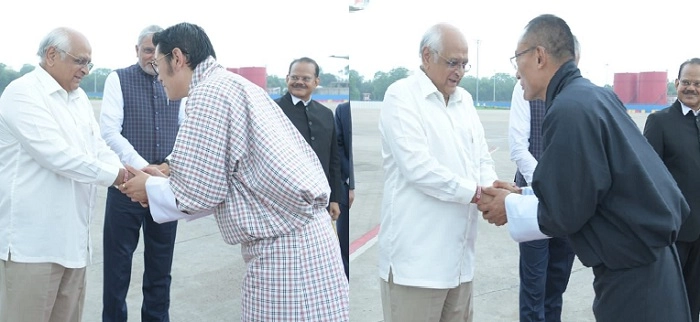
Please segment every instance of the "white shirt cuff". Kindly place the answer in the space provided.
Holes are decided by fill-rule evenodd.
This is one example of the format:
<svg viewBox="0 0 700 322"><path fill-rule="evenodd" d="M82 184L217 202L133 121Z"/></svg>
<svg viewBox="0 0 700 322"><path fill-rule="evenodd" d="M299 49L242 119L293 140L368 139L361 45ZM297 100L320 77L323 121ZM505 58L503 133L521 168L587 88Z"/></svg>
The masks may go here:
<svg viewBox="0 0 700 322"><path fill-rule="evenodd" d="M512 239L517 242L524 242L536 240L551 238L540 231L537 217L538 201L537 197L532 194L532 189L523 189L523 195L513 193L508 195L505 200L506 211L508 220L508 228Z"/></svg>
<svg viewBox="0 0 700 322"><path fill-rule="evenodd" d="M182 212L178 209L176 199L170 187L168 179L163 177L156 177L152 176L146 180L146 189L148 197L148 202L152 218L156 223L161 223L185 219L189 221L213 214L213 211L206 211L201 213L190 215Z"/></svg>

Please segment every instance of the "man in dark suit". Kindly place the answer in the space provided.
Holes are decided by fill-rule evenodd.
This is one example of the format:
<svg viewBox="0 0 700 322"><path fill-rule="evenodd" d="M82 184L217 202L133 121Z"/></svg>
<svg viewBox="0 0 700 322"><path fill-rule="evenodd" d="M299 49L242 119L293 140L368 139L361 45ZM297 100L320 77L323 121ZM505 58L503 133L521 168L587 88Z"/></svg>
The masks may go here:
<svg viewBox="0 0 700 322"><path fill-rule="evenodd" d="M659 155L677 183L691 210L691 215L683 222L675 244L680 258L693 322L698 322L700 311L700 194L700 132L700 58L693 58L681 64L675 85L679 98L669 107L648 116L644 130L644 135Z"/></svg>
<svg viewBox="0 0 700 322"><path fill-rule="evenodd" d="M338 105L335 110L335 124L341 164L341 168L342 192L340 196L340 216L336 223L336 226L339 238L345 273L349 280L349 210L354 200L354 176L352 146L352 127L350 102L346 102Z"/></svg>
<svg viewBox="0 0 700 322"><path fill-rule="evenodd" d="M312 93L319 83L319 66L312 58L304 57L292 61L286 79L289 91L283 96L275 100L293 124L297 128L318 157L328 180L331 190L329 210L332 220L337 220L340 214L339 202L342 191L342 186L340 164L333 112L328 108L311 98Z"/></svg>

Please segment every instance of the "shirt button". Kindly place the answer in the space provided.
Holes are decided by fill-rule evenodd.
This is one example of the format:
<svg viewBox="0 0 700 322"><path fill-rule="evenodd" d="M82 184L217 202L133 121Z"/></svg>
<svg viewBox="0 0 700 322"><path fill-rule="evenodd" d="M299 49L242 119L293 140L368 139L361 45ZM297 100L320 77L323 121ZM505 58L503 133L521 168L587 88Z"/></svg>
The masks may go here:
<svg viewBox="0 0 700 322"><path fill-rule="evenodd" d="M314 139L315 141L315 137L312 136L310 139L313 141Z"/></svg>
<svg viewBox="0 0 700 322"><path fill-rule="evenodd" d="M156 127L156 130L159 130L159 127Z"/></svg>
<svg viewBox="0 0 700 322"><path fill-rule="evenodd" d="M310 125L312 125L312 122L310 121L307 123Z"/></svg>
<svg viewBox="0 0 700 322"><path fill-rule="evenodd" d="M156 144L157 147L160 147L160 144Z"/></svg>

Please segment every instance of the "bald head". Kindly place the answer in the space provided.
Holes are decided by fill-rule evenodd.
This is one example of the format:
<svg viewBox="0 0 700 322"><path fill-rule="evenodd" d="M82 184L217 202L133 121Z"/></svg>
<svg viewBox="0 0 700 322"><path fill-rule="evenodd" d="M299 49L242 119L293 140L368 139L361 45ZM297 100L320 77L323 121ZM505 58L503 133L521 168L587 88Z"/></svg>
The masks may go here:
<svg viewBox="0 0 700 322"><path fill-rule="evenodd" d="M447 103L451 94L454 93L458 85L468 68L468 47L466 39L460 30L454 26L445 23L441 23L433 26L427 30L421 41L420 52L422 63L421 68L443 96Z"/></svg>
<svg viewBox="0 0 700 322"><path fill-rule="evenodd" d="M65 51L61 53L65 58L65 52L71 52L73 48L74 44L78 44L89 47L89 43L86 37L81 33L73 29L65 27L61 27L54 29L50 32L41 40L37 54L40 58L42 67L45 62L47 57L47 53L50 48L57 48Z"/></svg>
<svg viewBox="0 0 700 322"><path fill-rule="evenodd" d="M64 27L60 27L51 31L41 40L37 54L41 57L40 66L48 72L58 83L63 88L68 92L70 92L77 89L83 77L89 73L91 66L91 47L86 37L81 33L73 29Z"/></svg>
<svg viewBox="0 0 700 322"><path fill-rule="evenodd" d="M453 25L445 23L439 23L429 28L424 35L420 43L419 53L422 57L425 48L427 47L431 52L442 52L445 44L446 39L448 43L460 42L466 49L467 43L465 38L461 31Z"/></svg>

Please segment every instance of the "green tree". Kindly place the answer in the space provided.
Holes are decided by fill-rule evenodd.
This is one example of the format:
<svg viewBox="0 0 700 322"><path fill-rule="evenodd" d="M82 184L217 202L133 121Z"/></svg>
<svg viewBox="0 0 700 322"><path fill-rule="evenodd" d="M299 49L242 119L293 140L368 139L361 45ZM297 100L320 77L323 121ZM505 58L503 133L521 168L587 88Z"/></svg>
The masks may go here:
<svg viewBox="0 0 700 322"><path fill-rule="evenodd" d="M26 74L32 71L36 68L34 65L26 64L24 64L22 68L21 68L19 73L20 75L21 76Z"/></svg>
<svg viewBox="0 0 700 322"><path fill-rule="evenodd" d="M101 68L97 68L99 69L92 70L89 74L85 76L81 82L80 87L90 96L97 96L104 92L104 86L107 76L111 73L112 69Z"/></svg>
<svg viewBox="0 0 700 322"><path fill-rule="evenodd" d="M320 81L319 85L323 87L329 87L333 86L339 81L337 77L334 74L326 73L321 72L319 75Z"/></svg>
<svg viewBox="0 0 700 322"><path fill-rule="evenodd" d="M269 91L271 91L271 93L280 94L284 93L287 87L285 78L282 78L275 75L267 75L266 86Z"/></svg>
<svg viewBox="0 0 700 322"><path fill-rule="evenodd" d="M675 81L673 82L668 82L667 85L667 95L670 96L677 96L677 91L675 85Z"/></svg>
<svg viewBox="0 0 700 322"><path fill-rule="evenodd" d="M402 79L408 76L408 69L402 67L398 67L393 69L387 73L383 72L379 72L375 73L372 83L373 90L372 91L372 100L378 100L380 101L384 99L384 95L388 87L397 80Z"/></svg>
<svg viewBox="0 0 700 322"><path fill-rule="evenodd" d="M349 85L349 92L350 100L362 100L362 89L363 77L356 71L351 69L348 73Z"/></svg>
<svg viewBox="0 0 700 322"><path fill-rule="evenodd" d="M20 74L12 69L7 67L8 66L0 62L0 94L2 93L7 86L11 82L17 78L20 77Z"/></svg>

